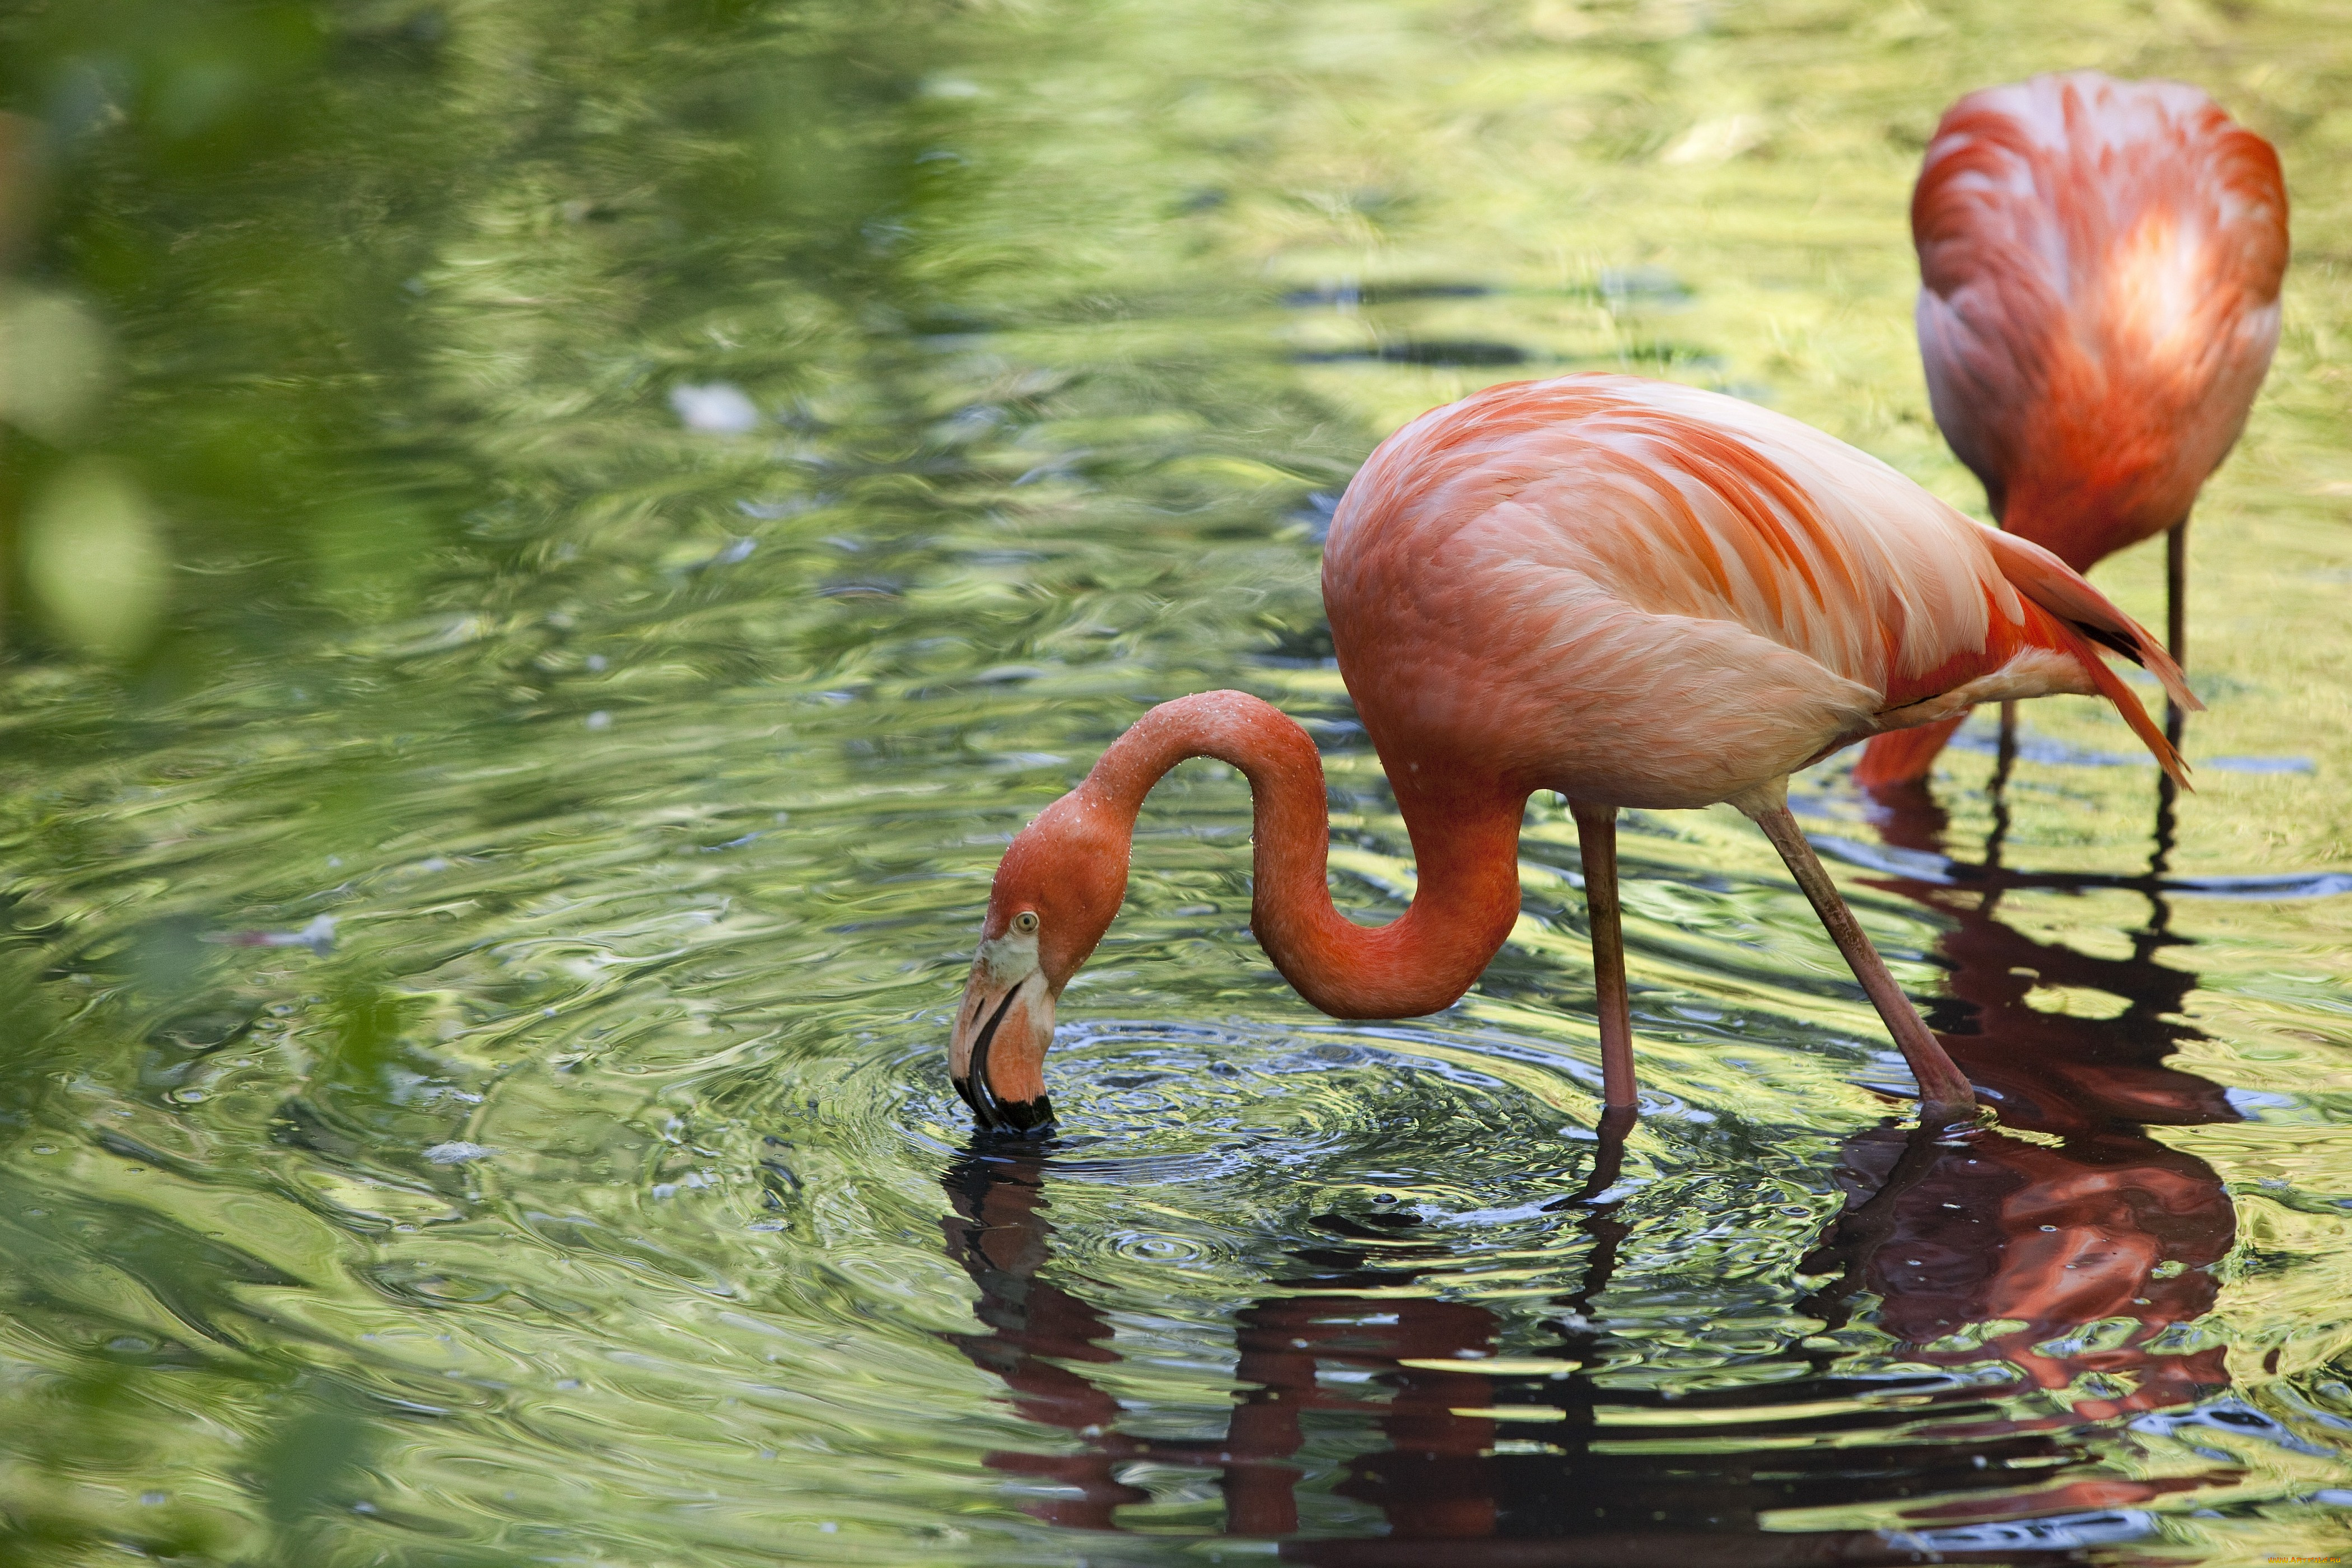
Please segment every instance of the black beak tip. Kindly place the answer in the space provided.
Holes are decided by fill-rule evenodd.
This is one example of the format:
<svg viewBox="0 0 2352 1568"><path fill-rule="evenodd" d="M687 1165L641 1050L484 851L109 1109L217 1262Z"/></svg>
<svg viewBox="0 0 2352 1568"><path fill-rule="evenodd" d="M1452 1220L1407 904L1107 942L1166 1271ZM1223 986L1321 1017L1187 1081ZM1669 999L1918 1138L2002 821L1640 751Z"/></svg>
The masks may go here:
<svg viewBox="0 0 2352 1568"><path fill-rule="evenodd" d="M1051 1135L1056 1124L1049 1096L1041 1095L1031 1100L1007 1102L996 1100L993 1095L977 1092L970 1078L950 1078L957 1093L971 1110L980 1131L1024 1139L1041 1139Z"/></svg>
<svg viewBox="0 0 2352 1568"><path fill-rule="evenodd" d="M1042 1094L1032 1100L1010 1102L998 1101L1000 1130L1032 1138L1040 1138L1049 1135L1055 1128L1055 1118L1049 1097Z"/></svg>

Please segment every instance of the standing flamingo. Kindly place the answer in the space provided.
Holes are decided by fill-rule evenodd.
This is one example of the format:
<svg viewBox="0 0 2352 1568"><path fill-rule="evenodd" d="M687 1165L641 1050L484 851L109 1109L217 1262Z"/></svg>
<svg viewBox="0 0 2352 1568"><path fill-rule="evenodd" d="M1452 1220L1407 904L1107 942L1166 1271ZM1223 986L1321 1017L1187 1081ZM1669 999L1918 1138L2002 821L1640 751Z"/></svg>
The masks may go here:
<svg viewBox="0 0 2352 1568"><path fill-rule="evenodd" d="M1948 110L1927 151L1911 209L1922 278L1916 319L1934 414L1954 451L1978 476L2003 528L2045 547L2080 573L2111 552L2161 532L2168 534L2168 652L2185 662L2186 524L2196 494L2240 435L2277 342L2288 206L2275 151L2193 89L2175 82L2124 82L2081 71L1973 92ZM1866 746L1855 777L1869 787L1922 779L1965 713Z"/></svg>
<svg viewBox="0 0 2352 1568"><path fill-rule="evenodd" d="M1565 795L1579 826L1595 965L1607 1106L1636 1103L1613 848L1617 810L1734 804L1759 824L1792 871L1912 1067L1927 1119L1969 1114L1973 1092L1895 984L1810 847L1785 804L1789 774L1866 735L1939 720L1974 702L2064 692L2105 695L2177 778L2179 757L2092 645L2104 644L2151 668L2179 701L2194 706L2175 666L2149 635L2041 546L1975 524L1874 459L1796 421L1719 394L1610 374L1500 385L1422 416L1382 443L1346 490L1327 541L1321 584L1339 668L1395 793L1419 868L1411 908L1384 928L1358 926L1335 910L1327 883L1328 811L1320 758L1306 731L1274 708L1236 691L1201 694L1156 706L1108 748L1084 781L1016 837L1001 863L949 1049L951 1076L982 1125L1034 1130L1051 1121L1041 1069L1059 994L1107 930L1124 897L1132 830L1147 791L1181 759L1214 756L1245 773L1255 795L1254 932L1283 975L1317 1007L1346 1018L1424 1016L1458 1000L1507 938L1520 910L1517 847L1526 801L1538 788Z"/></svg>

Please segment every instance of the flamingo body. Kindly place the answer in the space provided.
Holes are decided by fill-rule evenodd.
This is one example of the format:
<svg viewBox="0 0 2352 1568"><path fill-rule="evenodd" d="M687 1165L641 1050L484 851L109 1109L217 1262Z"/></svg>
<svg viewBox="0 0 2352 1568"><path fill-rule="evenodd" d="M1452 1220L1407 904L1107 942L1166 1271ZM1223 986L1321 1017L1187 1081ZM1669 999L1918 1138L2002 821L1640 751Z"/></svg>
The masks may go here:
<svg viewBox="0 0 2352 1568"><path fill-rule="evenodd" d="M1724 395L1627 377L1583 375L1494 388L1421 417L1376 450L1338 509L1326 548L1322 586L1337 653L1357 709L1401 792L1424 771L1486 770L1517 785L1612 806L1693 807L1742 797L1864 736L1937 719L1973 701L2104 690L2113 679L2051 598L2062 583L2104 633L2128 637L2133 624L2042 552L1981 528L1876 459L1792 419ZM2137 714L2138 702L2118 686L2117 706Z"/></svg>
<svg viewBox="0 0 2352 1568"><path fill-rule="evenodd" d="M2276 153L2191 87L2076 72L1972 92L1948 110L1925 156L1911 210L1921 277L1916 320L1933 413L1954 451L1978 476L2003 528L2050 550L2079 573L2111 552L2184 524L2200 487L2239 437L2276 344L2288 245L2286 198ZM1874 743L1861 768L1864 783L1890 784L1924 775L1945 737L1927 734Z"/></svg>
<svg viewBox="0 0 2352 1568"><path fill-rule="evenodd" d="M2178 523L2240 434L2276 344L2287 247L2286 197L2276 153L2191 87L2171 82L2123 82L2086 71L1981 90L1957 101L1941 121L1915 193L1912 221L1922 276L1916 322L1935 416L1957 453L1979 476L2004 526L2048 548L2077 570Z"/></svg>
<svg viewBox="0 0 2352 1568"><path fill-rule="evenodd" d="M1609 1105L1633 1104L1630 1031L1617 928L1613 822L1618 808L1739 805L1779 847L1917 1072L1930 1111L1965 1111L1970 1089L1887 974L1787 811L1788 774L1861 737L1936 721L1973 702L2069 691L2105 695L2170 769L2179 760L2093 643L2141 660L2193 706L2164 649L2064 564L2033 543L1977 525L1874 459L1789 418L1715 393L1619 376L1582 375L1494 387L1420 417L1382 444L1347 489L1327 542L1323 588L1340 670L1390 779L1413 844L1418 885L1409 910L1383 928L1359 926L1334 909L1327 879L1328 812L1317 749L1295 721L1241 692L1207 693L1159 705L1111 745L1084 781L1017 837L998 868L980 946L950 1045L950 1071L983 1123L1029 1129L1049 1121L1041 1068L1058 994L1106 931L1124 895L1130 836L1145 794L1179 760L1208 754L1242 769L1255 796L1254 931L1283 975L1317 1006L1340 1016L1396 1017L1435 1012L1461 997L1507 937L1518 914L1517 842L1528 796L1543 788L1567 796L1583 841Z"/></svg>

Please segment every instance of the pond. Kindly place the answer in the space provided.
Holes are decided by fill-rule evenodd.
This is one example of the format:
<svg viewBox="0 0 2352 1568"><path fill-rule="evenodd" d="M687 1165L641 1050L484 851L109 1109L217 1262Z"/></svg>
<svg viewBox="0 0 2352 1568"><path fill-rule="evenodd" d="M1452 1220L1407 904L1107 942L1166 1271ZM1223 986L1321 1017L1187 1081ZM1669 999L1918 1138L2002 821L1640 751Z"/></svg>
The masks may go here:
<svg viewBox="0 0 2352 1568"><path fill-rule="evenodd" d="M2352 12L2340 4L1262 0L82 0L0 8L0 520L6 540L0 1083L0 1542L26 1563L1142 1564L2236 1563L2352 1555ZM1316 587L1321 527L1358 462L1403 419L1495 381L1603 367L1727 389L1824 426L1983 516L1930 419L1911 335L1908 184L1940 108L1966 89L2074 64L2194 80L2281 147L2296 210L2283 343L2242 446L2206 491L2192 535L2193 794L2166 795L2122 725L2088 699L2033 703L2006 763L1982 715L1917 796L1867 803L1838 757L1798 779L1796 804L1869 930L2000 1121L1960 1146L1910 1139L1902 1063L1769 847L1732 812L1633 814L1621 841L1645 1113L1621 1150L1597 1138L1598 1049L1574 826L1549 795L1528 811L1518 928L1475 992L1434 1018L1341 1025L1284 988L1248 934L1247 786L1192 762L1150 797L1126 913L1066 999L1047 1079L1063 1130L1040 1146L975 1142L942 1049L1003 845L1151 702L1223 685L1279 703L1324 747L1341 907L1391 919L1414 885L1404 830L1330 659ZM2124 606L2161 625L2161 550L2099 568Z"/></svg>

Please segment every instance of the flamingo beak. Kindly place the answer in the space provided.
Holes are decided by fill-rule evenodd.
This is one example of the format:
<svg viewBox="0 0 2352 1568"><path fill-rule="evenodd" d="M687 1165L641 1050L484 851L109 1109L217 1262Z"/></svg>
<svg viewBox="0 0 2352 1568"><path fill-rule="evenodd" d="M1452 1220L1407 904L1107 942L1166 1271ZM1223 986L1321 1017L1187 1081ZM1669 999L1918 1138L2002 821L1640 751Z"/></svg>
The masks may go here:
<svg viewBox="0 0 2352 1568"><path fill-rule="evenodd" d="M956 1089L972 1110L979 1128L1039 1137L1050 1131L1055 1117L1041 1077L1044 1056L1054 1031L1055 999L1042 972L1034 966L1013 976L1002 975L984 954L975 964L956 1016L949 1050L950 1072Z"/></svg>

